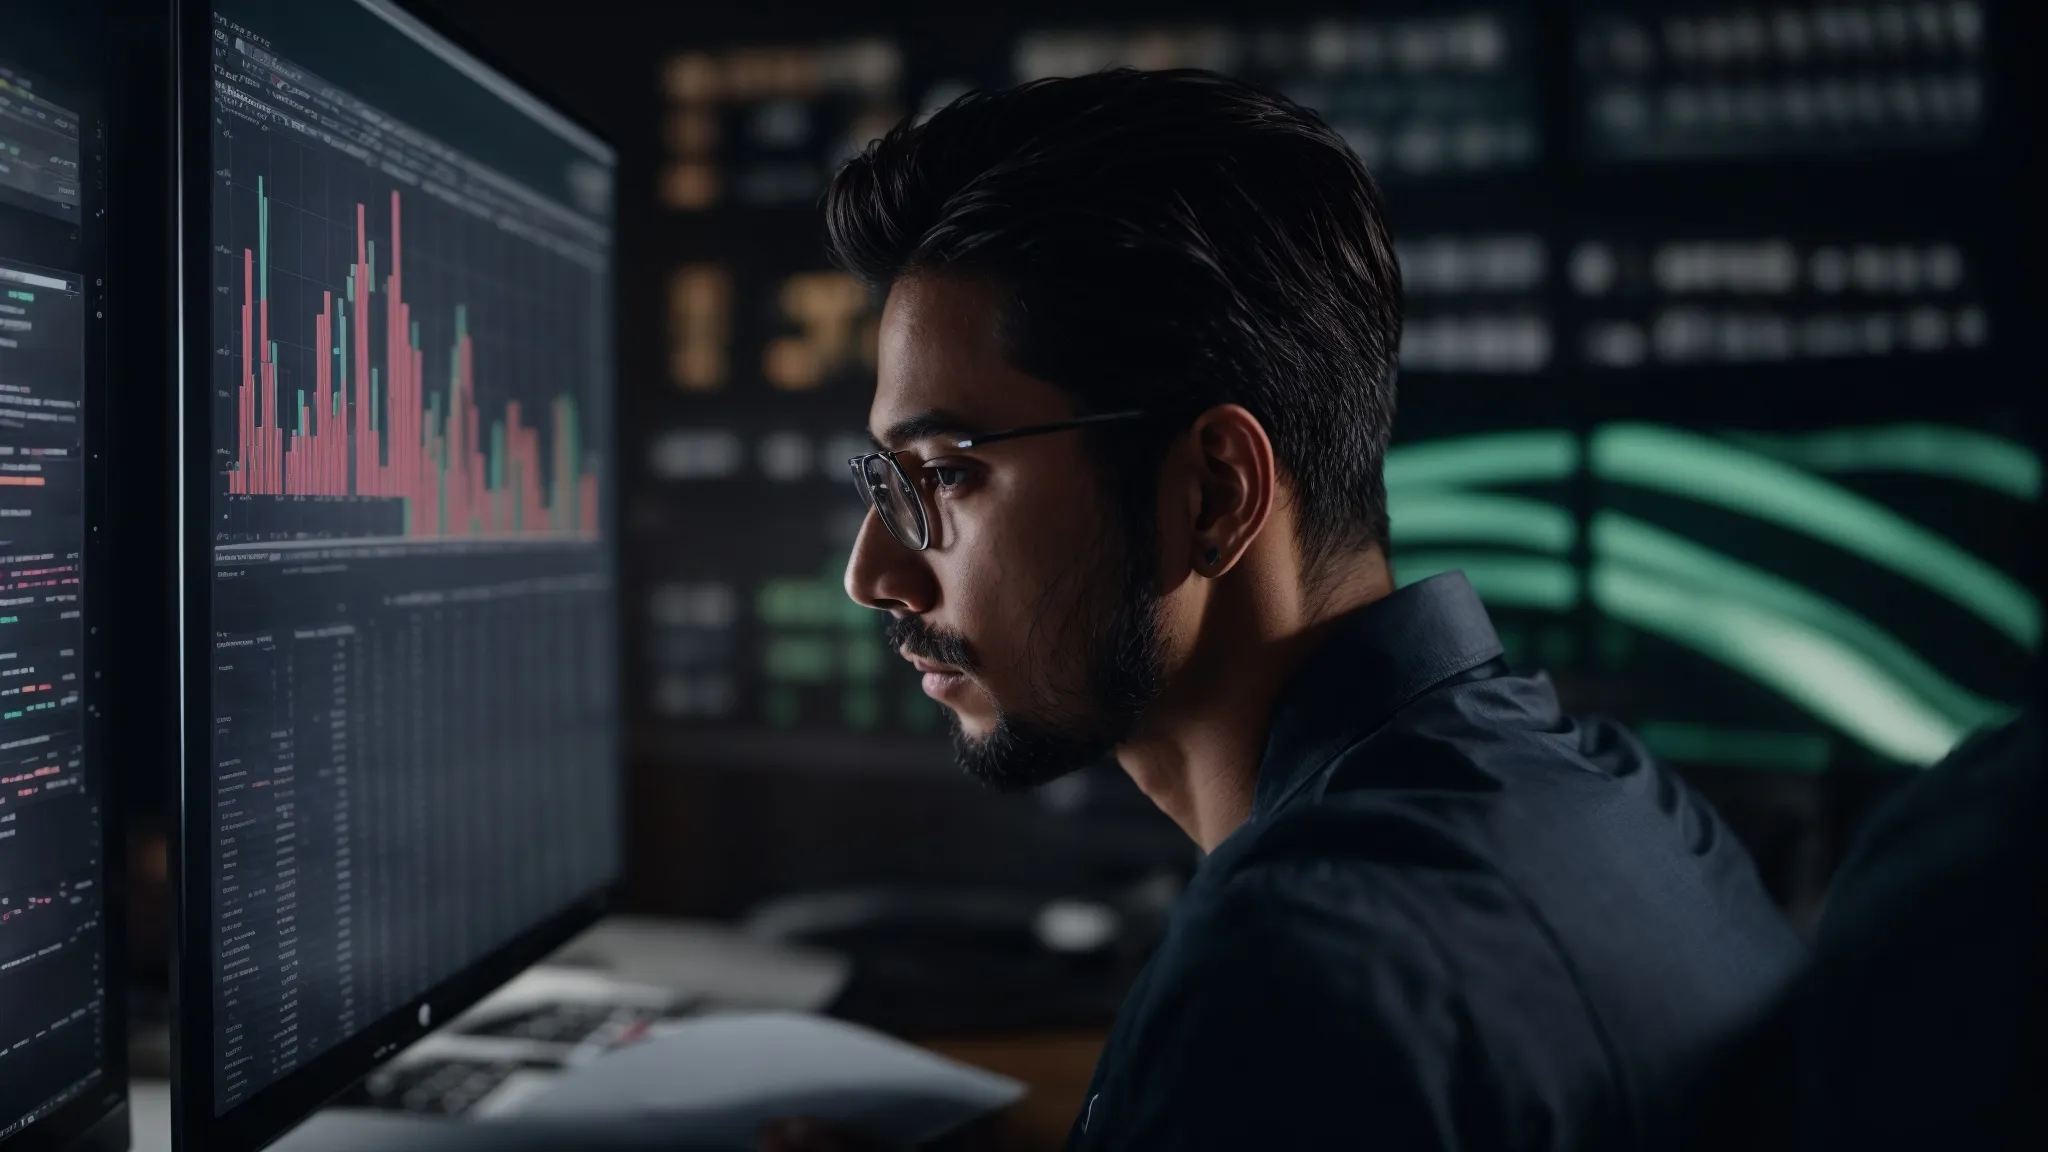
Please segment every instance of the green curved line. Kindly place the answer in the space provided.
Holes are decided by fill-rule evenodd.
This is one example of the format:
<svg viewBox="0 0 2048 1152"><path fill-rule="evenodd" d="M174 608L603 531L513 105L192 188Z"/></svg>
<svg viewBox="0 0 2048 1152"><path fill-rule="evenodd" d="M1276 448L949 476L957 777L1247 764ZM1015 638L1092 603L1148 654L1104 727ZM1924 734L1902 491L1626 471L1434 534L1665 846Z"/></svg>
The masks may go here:
<svg viewBox="0 0 2048 1152"><path fill-rule="evenodd" d="M1475 552L1444 552L1402 554L1393 558L1396 583L1402 586L1451 570L1462 570L1482 601L1497 606L1566 612L1578 605L1581 593L1576 570L1568 562L1543 558Z"/></svg>
<svg viewBox="0 0 2048 1152"><path fill-rule="evenodd" d="M1768 607L1670 579L1667 573L1618 561L1598 563L1590 577L1596 604L1611 617L1665 638L1749 677L1874 751L1898 761L1925 766L1938 760L1974 725L1957 721L1852 646L1801 620L1790 619ZM1491 606L1564 612L1578 604L1579 582L1570 564L1553 559L1469 552L1423 552L1400 558L1396 580L1404 586L1444 571L1462 569L1482 599Z"/></svg>
<svg viewBox="0 0 2048 1152"><path fill-rule="evenodd" d="M1798 623L1860 652L1955 724L1968 729L2003 718L2011 710L1959 687L1886 630L1846 607L1801 586L1620 513L1604 511L1594 516L1589 533L1596 557L1653 572L1679 586L1697 587Z"/></svg>
<svg viewBox="0 0 2048 1152"><path fill-rule="evenodd" d="M1504 483L1565 480L1579 469L1581 455L1578 437L1569 430L1547 429L1482 434L1430 440L1390 447L1382 470L1388 491L1413 488L1436 488Z"/></svg>
<svg viewBox="0 0 2048 1152"><path fill-rule="evenodd" d="M1396 493L1390 500L1390 522L1393 541L1397 546L1413 542L1476 541L1554 554L1569 553L1577 537L1577 522L1569 511L1553 503L1521 497L1449 490L1419 490Z"/></svg>
<svg viewBox="0 0 2048 1152"><path fill-rule="evenodd" d="M1616 564L1602 564L1590 576L1594 602L1608 615L1691 648L1736 670L1781 695L1880 755L1924 767L1937 761L1959 742L1966 731L1842 644L1813 629L1742 602L1665 581L1653 574Z"/></svg>
<svg viewBox="0 0 2048 1152"><path fill-rule="evenodd" d="M2026 502L2039 499L2042 486L2042 461L2022 443L1971 429L1919 422L1875 427L1835 429L1800 435L1726 432L1730 440L1792 461L1803 467L1822 472L1900 472L1935 476L1980 486Z"/></svg>
<svg viewBox="0 0 2048 1152"><path fill-rule="evenodd" d="M1828 542L1907 577L1947 597L2031 650L2040 637L2040 607L2016 580L1948 540L1867 499L1760 454L1675 429L1639 424L1612 424L1598 430L1592 437L1592 462L1598 475L1717 505L1763 519Z"/></svg>

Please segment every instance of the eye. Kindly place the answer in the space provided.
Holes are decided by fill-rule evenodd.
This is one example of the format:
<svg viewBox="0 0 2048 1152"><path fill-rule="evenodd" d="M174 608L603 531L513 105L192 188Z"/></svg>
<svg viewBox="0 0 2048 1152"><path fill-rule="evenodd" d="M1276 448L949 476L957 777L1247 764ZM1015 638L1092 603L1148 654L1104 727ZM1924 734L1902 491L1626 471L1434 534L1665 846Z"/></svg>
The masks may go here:
<svg viewBox="0 0 2048 1152"><path fill-rule="evenodd" d="M929 464L922 470L934 488L942 492L961 487L969 481L969 471L965 466L940 464Z"/></svg>

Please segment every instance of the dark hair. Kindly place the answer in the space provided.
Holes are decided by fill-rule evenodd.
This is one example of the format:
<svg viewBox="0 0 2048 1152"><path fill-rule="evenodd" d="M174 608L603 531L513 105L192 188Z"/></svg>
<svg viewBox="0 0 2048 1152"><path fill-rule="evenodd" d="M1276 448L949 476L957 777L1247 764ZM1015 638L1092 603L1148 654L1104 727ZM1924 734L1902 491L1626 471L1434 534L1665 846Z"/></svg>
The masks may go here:
<svg viewBox="0 0 2048 1152"><path fill-rule="evenodd" d="M1334 558L1387 538L1383 460L1391 425L1402 306L1400 279L1378 189L1358 158L1316 114L1266 89L1212 72L1115 70L967 94L922 122L902 122L839 171L825 198L829 251L835 263L879 289L911 273L987 276L1005 292L1005 352L1018 367L1069 392L1081 414L1139 407L1171 415L1143 451L1105 432L1103 457L1137 509L1150 506L1166 441L1198 413L1219 403L1239 402L1262 423L1297 494L1305 567L1312 578Z"/></svg>

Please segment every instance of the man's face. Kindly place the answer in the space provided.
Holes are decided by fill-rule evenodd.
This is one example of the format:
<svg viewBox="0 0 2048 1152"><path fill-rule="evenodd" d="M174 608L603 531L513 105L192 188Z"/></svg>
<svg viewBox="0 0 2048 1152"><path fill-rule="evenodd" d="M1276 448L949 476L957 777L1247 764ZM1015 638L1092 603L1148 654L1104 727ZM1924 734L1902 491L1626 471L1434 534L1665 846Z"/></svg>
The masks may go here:
<svg viewBox="0 0 2048 1152"><path fill-rule="evenodd" d="M1075 410L1060 390L1005 363L999 339L999 297L991 286L965 278L908 277L893 287L880 322L877 390L868 430L897 460L921 495L930 523L930 548L914 552L898 543L871 510L856 541L845 578L850 597L891 614L888 644L927 671L924 689L948 710L961 765L985 782L1006 790L1033 787L1096 761L1127 736L1162 679L1152 520L1132 526L1117 509L1079 431L1056 432L961 451L952 442L974 434L1070 419Z"/></svg>

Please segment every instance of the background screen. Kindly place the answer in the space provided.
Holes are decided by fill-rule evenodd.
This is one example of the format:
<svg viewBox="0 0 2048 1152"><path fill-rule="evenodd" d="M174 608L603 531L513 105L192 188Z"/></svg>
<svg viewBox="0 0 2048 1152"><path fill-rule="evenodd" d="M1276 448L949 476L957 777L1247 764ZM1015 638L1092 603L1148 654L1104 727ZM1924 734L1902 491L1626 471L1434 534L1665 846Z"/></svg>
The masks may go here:
<svg viewBox="0 0 2048 1152"><path fill-rule="evenodd" d="M880 779L952 773L940 715L839 584L861 512L840 462L859 448L873 381L876 303L823 262L817 201L836 165L890 125L973 88L1121 65L1215 67L1269 83L1319 111L1354 147L1384 186L1408 294L1399 411L1388 471L1396 578L1462 567L1492 610L1514 665L1549 671L1573 708L1616 714L1719 801L1756 850L1773 890L1799 914L1812 910L1855 810L2021 699L2041 623L2027 568L2041 478L2025 410L2032 385L2018 271L2004 263L1996 3L1528 3L1332 5L1041 5L1027 13L902 2L842 16L797 38L734 14L713 33L674 24L660 75L650 229L663 262L628 462L645 483L631 512L638 711L649 780L706 769L716 803L758 804L760 825L804 818L745 775L801 769L825 808L870 804L873 828L894 828ZM984 882L1049 882L1088 851L1070 835L1002 832L1016 852L977 851L973 833L917 859L812 826L770 864L746 844L752 827L733 827L705 904L739 908L783 888L825 885L856 857L878 878L931 881L957 865ZM989 835L1021 805L961 799L949 810ZM1112 772L1089 783L1101 795L1123 788Z"/></svg>

